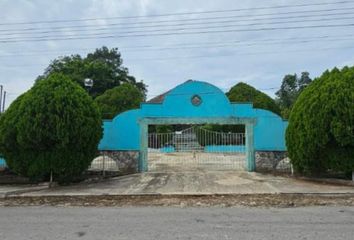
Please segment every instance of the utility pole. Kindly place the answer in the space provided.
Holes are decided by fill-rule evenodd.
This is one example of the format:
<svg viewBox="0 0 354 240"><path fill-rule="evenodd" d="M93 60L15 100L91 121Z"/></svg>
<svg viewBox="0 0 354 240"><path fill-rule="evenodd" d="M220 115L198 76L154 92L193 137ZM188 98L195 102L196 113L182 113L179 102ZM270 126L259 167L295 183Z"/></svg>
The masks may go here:
<svg viewBox="0 0 354 240"><path fill-rule="evenodd" d="M2 99L3 87L4 86L0 85L0 115L2 112L2 107L1 109L2 103Z"/></svg>
<svg viewBox="0 0 354 240"><path fill-rule="evenodd" d="M2 112L4 112L5 107L6 93L8 92L4 91L3 96L3 100L2 105L3 103Z"/></svg>

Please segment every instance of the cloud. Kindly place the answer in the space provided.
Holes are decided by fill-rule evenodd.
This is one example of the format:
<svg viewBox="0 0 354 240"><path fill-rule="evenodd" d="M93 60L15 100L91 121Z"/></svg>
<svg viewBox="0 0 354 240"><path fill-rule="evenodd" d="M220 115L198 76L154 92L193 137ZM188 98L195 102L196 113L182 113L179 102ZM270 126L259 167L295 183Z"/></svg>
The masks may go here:
<svg viewBox="0 0 354 240"><path fill-rule="evenodd" d="M29 88L35 79L55 57L65 54L69 55L77 53L85 55L88 49L94 49L105 45L109 47L118 47L122 53L124 64L137 79L143 79L149 86L149 95L159 94L191 78L208 81L226 90L241 80L259 89L266 89L279 86L284 75L290 73L299 73L303 71L309 71L312 77L320 75L325 69L337 66L352 65L354 49L351 45L350 37L346 40L319 39L302 43L298 40L321 36L343 36L351 33L354 27L338 27L334 28L285 29L261 31L198 34L192 35L152 36L145 36L125 38L96 38L84 40L35 42L27 41L19 43L0 43L0 56L11 53L44 52L40 56L27 56L0 57L0 71L2 82L9 91L22 92ZM252 0L237 1L221 0L186 0L174 1L152 0L80 0L46 1L42 0L24 1L8 1L0 1L0 9L2 9L2 23L11 22L24 22L98 18L95 22L91 20L66 23L48 23L24 25L0 25L0 29L20 29L28 27L35 27L54 31L45 35L80 36L87 34L118 35L123 31L144 31L157 29L138 22L167 20L172 21L190 18L237 16L224 23L188 26L195 28L200 27L199 31L233 29L249 29L267 26L293 26L298 27L319 24L334 24L353 23L351 19L330 21L304 22L308 20L323 18L334 18L327 14L319 12L309 17L290 18L290 16L306 15L305 13L276 15L265 15L304 9L316 11L354 6L353 4L280 9L276 8L206 14L198 14L130 19L121 18L111 19L99 19L101 18L151 15L173 13L247 8L272 7L295 4L310 4L305 0L300 0L293 3L283 0L269 0L260 2ZM151 46L158 48L177 44L181 46L170 50L138 51L130 51L136 46ZM220 44L239 41L242 43L218 48L206 42L216 42ZM260 24L268 22L268 25L229 27L220 27L229 24ZM70 28L55 31L50 28L80 25L80 31ZM28 38L41 36L31 30ZM186 26L171 26L164 29L178 29ZM184 48L183 46L192 44L197 48ZM0 32L0 38L8 38L6 34ZM283 21L298 21L284 24L277 23ZM266 90L268 94L273 95L275 90ZM251 20L250 16L257 19L268 18L267 20ZM331 11L345 13L351 10ZM273 16L284 18L269 20ZM279 40L271 43L266 39ZM334 17L351 16L343 14ZM221 26L212 29L207 26ZM108 29L99 31L98 27ZM97 27L87 27L93 24ZM172 32L184 32L176 30Z"/></svg>

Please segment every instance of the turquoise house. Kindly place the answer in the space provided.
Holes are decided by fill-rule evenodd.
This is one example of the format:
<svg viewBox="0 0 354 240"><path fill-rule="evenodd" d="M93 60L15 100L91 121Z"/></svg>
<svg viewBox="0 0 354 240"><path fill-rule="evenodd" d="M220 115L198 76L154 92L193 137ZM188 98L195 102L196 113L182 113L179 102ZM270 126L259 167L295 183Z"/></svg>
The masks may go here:
<svg viewBox="0 0 354 240"><path fill-rule="evenodd" d="M289 122L283 120L279 115L266 110L254 108L252 103L234 103L230 102L225 93L215 86L209 83L201 81L189 80L165 93L145 103L142 103L139 109L127 111L118 115L112 120L103 122L104 134L99 146L99 150L122 159L131 158L129 164L132 169L136 168L140 172L147 171L148 137L148 125L193 124L245 124L245 129L246 141L245 148L247 163L247 171L256 171L256 155L260 152L271 153L270 156L274 156L275 152L283 154L286 150L285 141L285 131Z"/></svg>

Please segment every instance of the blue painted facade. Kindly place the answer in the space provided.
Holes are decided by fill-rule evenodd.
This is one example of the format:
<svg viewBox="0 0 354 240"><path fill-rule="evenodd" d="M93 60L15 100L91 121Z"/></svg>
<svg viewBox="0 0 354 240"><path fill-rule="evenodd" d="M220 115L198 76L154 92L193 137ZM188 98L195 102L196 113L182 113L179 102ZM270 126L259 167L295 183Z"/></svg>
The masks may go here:
<svg viewBox="0 0 354 240"><path fill-rule="evenodd" d="M269 111L260 109L253 108L252 103L231 103L223 92L215 86L206 82L189 80L168 92L161 103L142 103L139 109L132 110L119 114L111 121L104 121L103 126L104 130L104 134L99 146L99 150L128 150L139 151L141 146L140 137L140 129L139 120L146 118L186 118L191 119L196 118L200 119L205 118L225 118L255 119L254 132L254 151L286 151L285 140L285 131L288 123L279 116ZM196 106L192 104L191 98L197 94L202 100L200 105Z"/></svg>
<svg viewBox="0 0 354 240"><path fill-rule="evenodd" d="M244 153L245 151L245 146L241 145L208 145L204 147L204 152L211 152L209 153L218 152L228 152L232 153L233 152L237 152Z"/></svg>
<svg viewBox="0 0 354 240"><path fill-rule="evenodd" d="M175 148L172 146L168 146L160 148L160 152L163 153L170 153L175 152Z"/></svg>

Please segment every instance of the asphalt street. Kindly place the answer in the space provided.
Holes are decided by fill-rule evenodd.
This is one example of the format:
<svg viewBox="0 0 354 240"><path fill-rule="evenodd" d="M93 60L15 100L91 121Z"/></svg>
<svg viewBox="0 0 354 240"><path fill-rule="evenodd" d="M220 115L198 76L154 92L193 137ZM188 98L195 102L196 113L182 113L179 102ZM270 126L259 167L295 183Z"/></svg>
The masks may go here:
<svg viewBox="0 0 354 240"><path fill-rule="evenodd" d="M310 239L314 240L319 239L324 240L331 239L353 239L354 233L354 207L330 207L280 208L265 209L261 208L187 208L153 207L101 208L81 207L4 207L0 209L0 240L43 239L113 239L117 240L124 239L134 240L143 239L234 239Z"/></svg>

